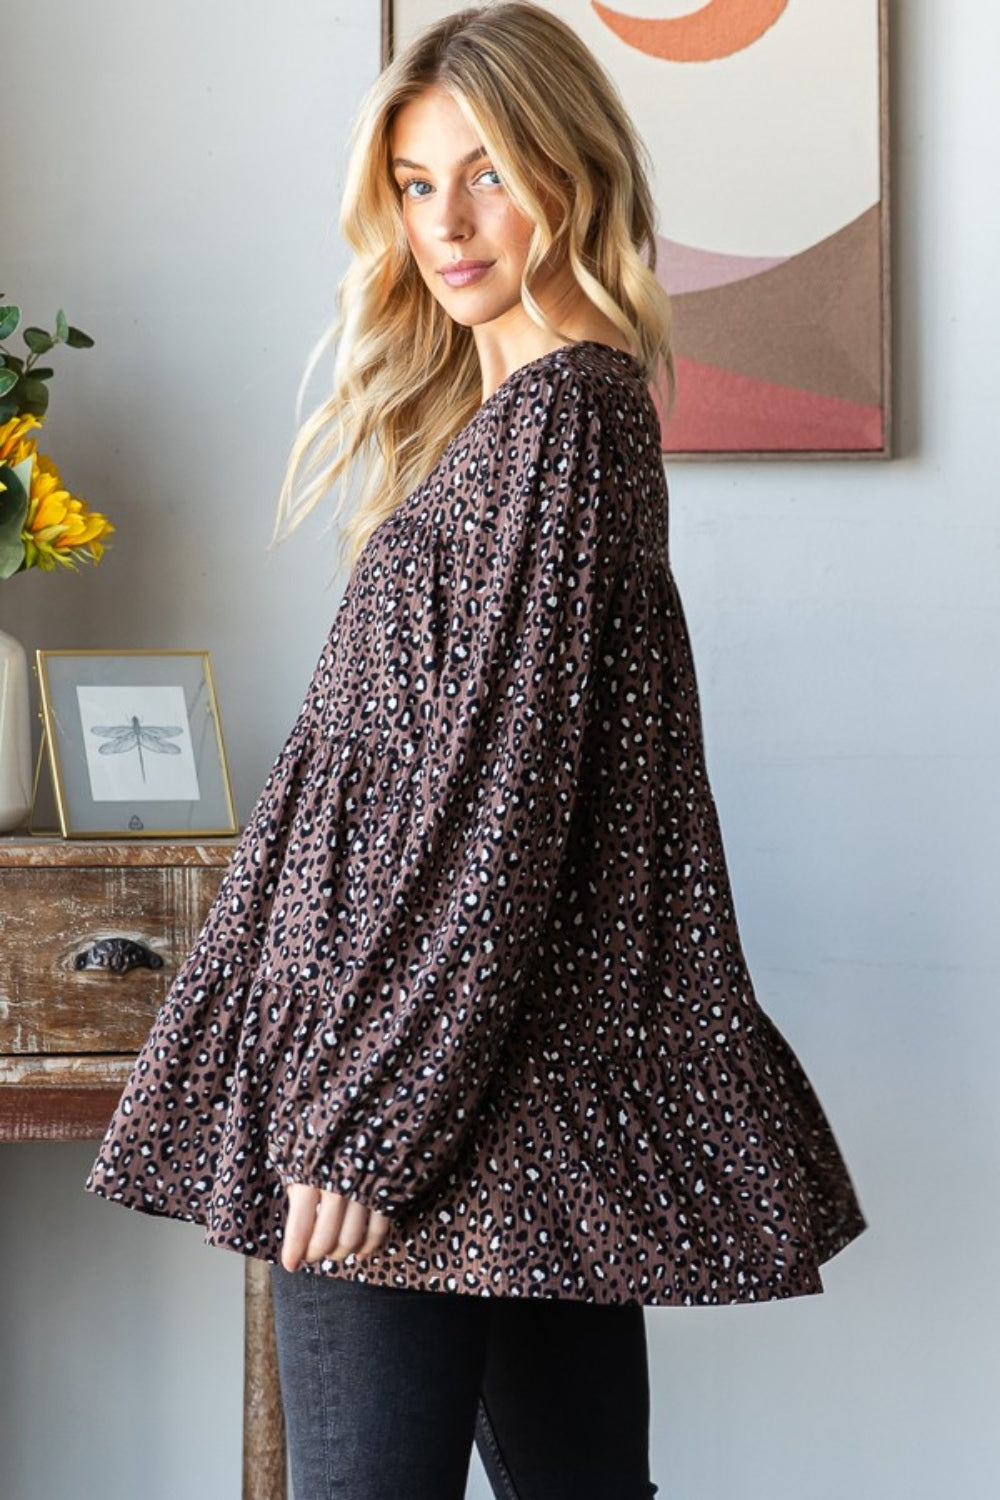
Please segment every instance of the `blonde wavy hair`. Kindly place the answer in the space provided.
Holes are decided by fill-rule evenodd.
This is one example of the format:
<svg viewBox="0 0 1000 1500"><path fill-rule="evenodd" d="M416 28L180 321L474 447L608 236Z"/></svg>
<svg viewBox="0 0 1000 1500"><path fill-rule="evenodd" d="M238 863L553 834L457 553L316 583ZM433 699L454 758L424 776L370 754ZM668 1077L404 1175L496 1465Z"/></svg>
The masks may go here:
<svg viewBox="0 0 1000 1500"><path fill-rule="evenodd" d="M363 101L353 132L339 227L354 256L339 288L337 321L312 355L302 388L328 349L336 347L332 394L301 426L292 450L278 504L273 541L283 540L339 481L360 477L359 503L341 533L353 562L373 531L423 479L481 402L481 372L472 333L447 316L421 279L407 244L399 192L391 171L390 134L398 110L433 85L448 91L474 126L514 203L534 224L522 282L522 300L530 318L561 338L532 296L532 282L546 257L564 257L586 296L621 332L650 380L663 376L673 389L669 299L655 276L655 218L646 153L611 79L572 29L544 9L521 0L464 9L425 30L385 68ZM331 521L345 506L344 484Z"/></svg>

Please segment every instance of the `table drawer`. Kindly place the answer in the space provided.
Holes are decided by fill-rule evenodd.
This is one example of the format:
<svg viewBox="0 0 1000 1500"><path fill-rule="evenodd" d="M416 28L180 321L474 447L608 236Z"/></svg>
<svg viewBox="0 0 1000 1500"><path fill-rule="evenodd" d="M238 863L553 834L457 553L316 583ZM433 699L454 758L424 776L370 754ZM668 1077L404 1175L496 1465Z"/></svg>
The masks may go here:
<svg viewBox="0 0 1000 1500"><path fill-rule="evenodd" d="M151 867L0 868L0 1055L41 1054L134 1053L139 1047L180 963L191 949L221 879L221 869L191 865L171 868Z"/></svg>

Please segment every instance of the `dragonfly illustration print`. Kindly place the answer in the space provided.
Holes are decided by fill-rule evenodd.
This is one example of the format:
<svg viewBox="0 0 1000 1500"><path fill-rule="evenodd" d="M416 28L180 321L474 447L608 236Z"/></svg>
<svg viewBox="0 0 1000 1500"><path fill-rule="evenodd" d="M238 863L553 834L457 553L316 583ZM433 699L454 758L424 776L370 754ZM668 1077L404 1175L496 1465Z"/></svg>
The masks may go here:
<svg viewBox="0 0 1000 1500"><path fill-rule="evenodd" d="M100 755L117 755L136 751L143 781L147 781L143 750L157 754L175 756L181 754L181 747L171 742L172 738L183 734L183 727L176 725L145 725L134 714L127 723L109 726L92 726L90 733L107 741L99 746Z"/></svg>

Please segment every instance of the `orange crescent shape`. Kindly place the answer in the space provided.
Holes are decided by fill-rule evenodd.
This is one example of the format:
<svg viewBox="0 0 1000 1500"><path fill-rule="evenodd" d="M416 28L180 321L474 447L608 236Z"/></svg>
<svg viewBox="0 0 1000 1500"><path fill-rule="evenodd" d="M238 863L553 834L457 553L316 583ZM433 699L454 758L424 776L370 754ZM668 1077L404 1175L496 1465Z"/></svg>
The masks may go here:
<svg viewBox="0 0 1000 1500"><path fill-rule="evenodd" d="M710 0L698 10L683 16L657 19L628 16L592 0L593 9L604 24L628 45L650 56L677 62L701 62L721 59L752 46L776 22L787 7L789 0Z"/></svg>

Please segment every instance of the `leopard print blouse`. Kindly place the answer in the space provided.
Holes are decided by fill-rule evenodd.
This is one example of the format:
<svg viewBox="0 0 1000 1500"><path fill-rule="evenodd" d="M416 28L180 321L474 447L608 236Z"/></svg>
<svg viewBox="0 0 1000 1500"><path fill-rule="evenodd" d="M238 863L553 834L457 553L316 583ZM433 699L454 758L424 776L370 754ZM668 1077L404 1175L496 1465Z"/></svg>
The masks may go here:
<svg viewBox="0 0 1000 1500"><path fill-rule="evenodd" d="M636 360L610 346L583 341L520 367L482 405L423 482L371 536L355 564L300 713L270 772L194 948L180 968L122 1096L86 1186L132 1208L200 1223L210 1243L269 1261L280 1256L285 1181L299 1181L349 1194L392 1219L381 1251L305 1270L377 1284L461 1293L687 1305L753 1301L821 1291L820 1266L862 1231L865 1221L826 1117L796 1057L755 999L740 943L717 816L707 776L690 644L668 559L667 504L657 417Z"/></svg>

